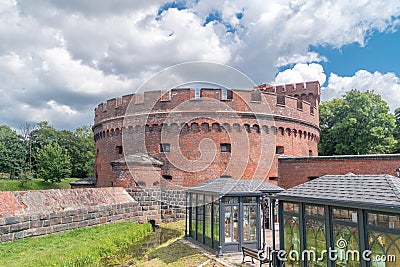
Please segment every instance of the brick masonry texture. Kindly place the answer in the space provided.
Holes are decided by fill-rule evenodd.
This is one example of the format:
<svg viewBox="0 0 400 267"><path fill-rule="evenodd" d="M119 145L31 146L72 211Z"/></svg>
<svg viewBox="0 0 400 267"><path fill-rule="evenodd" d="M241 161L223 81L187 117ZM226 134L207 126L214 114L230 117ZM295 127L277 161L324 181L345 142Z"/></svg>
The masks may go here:
<svg viewBox="0 0 400 267"><path fill-rule="evenodd" d="M115 186L115 177L110 162L140 150L165 163L161 175L172 177L172 183L179 186L189 187L222 175L228 175L235 179L262 179L275 183L278 176L278 160L275 154L276 145L284 147L284 154L300 156L317 155L317 147L320 135L318 108L320 89L318 82L310 82L273 87L261 86L252 91L238 90L228 90L226 98L222 99L222 91L218 89L201 89L199 99L195 99L195 89L174 89L169 92L155 91L129 95L109 100L96 108L93 128L96 144L95 174L97 187ZM214 160L202 171L189 171L170 162L178 146L184 158L188 160L199 160L202 155L199 150L199 144L207 139L212 141L216 147ZM177 145L171 144L171 152L167 154L160 151L160 143L168 143L163 133L167 136L180 136ZM234 164L230 164L233 153L241 153L243 143L249 149L247 157L243 157ZM232 153L220 152L219 144L227 143L232 145ZM269 146L267 155L262 155L264 139ZM152 187L153 183L143 181L147 187ZM123 152L118 148L123 146Z"/></svg>
<svg viewBox="0 0 400 267"><path fill-rule="evenodd" d="M0 192L0 242L10 241L27 237L44 235L84 227L108 223L131 221L143 223L152 220L158 222L162 221L169 222L185 219L185 195L183 191L168 190L163 192L159 189L142 190L138 188L125 190L119 187L109 188L73 189L16 192Z"/></svg>
<svg viewBox="0 0 400 267"><path fill-rule="evenodd" d="M283 188L287 189L307 182L312 179L326 175L343 175L351 172L358 175L365 174L377 175L382 174L389 174L397 177L395 170L400 166L400 154L389 154L387 155L362 155L340 156L301 157L279 157L279 174L278 185Z"/></svg>
<svg viewBox="0 0 400 267"><path fill-rule="evenodd" d="M141 209L142 214L146 216L149 211L159 211L158 217L155 221L170 222L184 220L186 215L185 203L186 201L186 195L185 191L181 190L163 190L159 188L127 188L126 191L131 195L133 199L140 203Z"/></svg>

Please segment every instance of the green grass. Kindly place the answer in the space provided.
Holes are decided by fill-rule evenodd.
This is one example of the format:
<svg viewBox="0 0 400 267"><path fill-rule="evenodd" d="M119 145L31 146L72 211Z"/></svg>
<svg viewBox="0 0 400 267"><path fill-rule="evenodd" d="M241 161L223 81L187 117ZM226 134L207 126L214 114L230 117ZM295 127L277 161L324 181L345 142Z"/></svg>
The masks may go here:
<svg viewBox="0 0 400 267"><path fill-rule="evenodd" d="M70 188L70 187L69 183L73 181L77 180L77 178L70 178L66 179L63 179L62 182L58 183L54 183L46 182L41 179L33 179L30 181L23 185L22 185L21 181L17 180L5 179L0 179L0 191L16 191L37 190L58 189L66 189Z"/></svg>
<svg viewBox="0 0 400 267"><path fill-rule="evenodd" d="M173 235L168 239L163 242L159 245L155 247L149 249L145 254L138 258L134 258L132 259L135 264L134 266L143 267L151 267L155 266L160 267L178 267L182 266L189 267L195 267L205 262L209 259L199 251L188 246L180 242L179 239L183 237L184 233L185 221L180 221L175 223L163 224L159 227L177 232L177 234ZM221 266L219 265L206 265L209 266Z"/></svg>
<svg viewBox="0 0 400 267"><path fill-rule="evenodd" d="M143 224L128 222L113 224L108 224L94 227L77 229L58 234L54 234L37 238L28 238L12 242L0 243L0 266L27 266L31 267L42 266L110 266L115 259L124 258L130 246L138 243L140 239L152 232L152 228L149 223Z"/></svg>

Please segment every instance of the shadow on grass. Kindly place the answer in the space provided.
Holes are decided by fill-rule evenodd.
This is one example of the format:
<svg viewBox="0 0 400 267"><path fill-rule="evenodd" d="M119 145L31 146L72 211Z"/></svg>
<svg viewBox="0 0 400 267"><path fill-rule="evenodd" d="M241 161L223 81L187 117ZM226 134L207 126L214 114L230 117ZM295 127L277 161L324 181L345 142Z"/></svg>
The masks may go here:
<svg viewBox="0 0 400 267"><path fill-rule="evenodd" d="M175 229L166 228L158 227L153 229L153 233L146 235L143 239L139 240L133 244L129 245L117 253L111 256L105 257L102 262L105 266L118 266L129 258L133 259L136 261L146 261L149 253L154 249L160 246L178 238L178 237L182 236L182 231Z"/></svg>
<svg viewBox="0 0 400 267"><path fill-rule="evenodd" d="M153 259L157 258L166 264L170 264L175 262L179 260L180 261L184 260L184 258L199 254L202 254L177 240L164 247L161 247L153 251L148 255L148 259L149 261Z"/></svg>
<svg viewBox="0 0 400 267"><path fill-rule="evenodd" d="M179 266L193 267L197 266L207 260L207 257L200 252L180 242L179 239L183 237L184 233L184 221L166 224L154 229L154 232L147 236L142 240L138 242L135 246L131 246L125 251L128 257L124 257L124 261L121 266L151 267L155 266L162 267L181 267ZM113 265L108 262L104 265L108 266Z"/></svg>

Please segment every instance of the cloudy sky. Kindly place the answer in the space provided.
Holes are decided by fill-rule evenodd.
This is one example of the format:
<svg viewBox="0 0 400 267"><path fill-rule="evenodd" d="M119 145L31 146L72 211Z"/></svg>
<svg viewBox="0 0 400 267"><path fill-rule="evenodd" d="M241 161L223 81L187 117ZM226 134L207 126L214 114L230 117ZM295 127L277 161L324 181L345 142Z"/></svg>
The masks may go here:
<svg viewBox="0 0 400 267"><path fill-rule="evenodd" d="M229 65L248 75L256 84L267 83L276 84L318 80L323 87L321 98L325 100L340 96L349 89L372 90L381 94L393 110L400 106L400 0L353 1L343 0L306 0L302 1L262 0L215 1L211 0L182 1L102 0L20 0L0 0L0 123L17 127L27 121L47 120L56 127L70 129L86 124L92 124L94 107L106 99L131 93L154 74L171 65L192 61L210 61Z"/></svg>

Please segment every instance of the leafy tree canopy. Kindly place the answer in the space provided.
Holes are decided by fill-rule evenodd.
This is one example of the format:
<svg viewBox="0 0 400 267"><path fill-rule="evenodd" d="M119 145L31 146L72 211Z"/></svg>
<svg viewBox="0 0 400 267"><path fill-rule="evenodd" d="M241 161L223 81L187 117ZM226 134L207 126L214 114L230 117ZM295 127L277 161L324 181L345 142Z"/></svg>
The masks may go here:
<svg viewBox="0 0 400 267"><path fill-rule="evenodd" d="M72 171L71 176L82 178L84 177L93 175L94 158L95 144L93 138L93 133L90 126L84 126L77 128L74 132L67 130L57 130L47 122L45 121L39 123L31 133L32 147L33 150L32 155L36 168L38 161L36 158L38 151L47 145L57 143L67 152L70 157Z"/></svg>
<svg viewBox="0 0 400 267"><path fill-rule="evenodd" d="M26 162L26 148L21 137L17 135L17 133L8 126L2 125L0 128L0 172L8 173L13 176L21 172L26 165L25 160Z"/></svg>
<svg viewBox="0 0 400 267"><path fill-rule="evenodd" d="M361 92L357 90L353 90L348 92L341 98L334 99L320 104L320 116L321 138L319 145L319 151L320 155L360 154L387 153L394 153L397 142L394 136L396 124L395 116L391 114L387 103L378 95L370 91L365 92Z"/></svg>
<svg viewBox="0 0 400 267"><path fill-rule="evenodd" d="M70 177L71 173L71 164L70 157L67 152L57 143L46 145L38 151L37 157L38 167L38 172L41 177L46 181L55 182L61 182L62 179Z"/></svg>
<svg viewBox="0 0 400 267"><path fill-rule="evenodd" d="M394 135L398 143L396 152L399 153L400 153L400 108L397 108L394 113L395 114L396 122L396 127Z"/></svg>

